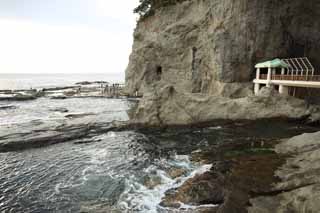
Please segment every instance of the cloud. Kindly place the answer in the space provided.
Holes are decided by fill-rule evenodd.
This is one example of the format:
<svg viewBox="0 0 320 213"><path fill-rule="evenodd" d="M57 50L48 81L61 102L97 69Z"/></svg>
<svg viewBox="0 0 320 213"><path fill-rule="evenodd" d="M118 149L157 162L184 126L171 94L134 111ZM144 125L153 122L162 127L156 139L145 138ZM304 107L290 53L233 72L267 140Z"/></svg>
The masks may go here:
<svg viewBox="0 0 320 213"><path fill-rule="evenodd" d="M123 72L127 65L132 43L132 34L136 19L132 12L139 0L126 0L120 1L100 0L20 0L0 1L0 73L88 73L93 72L108 73Z"/></svg>
<svg viewBox="0 0 320 213"><path fill-rule="evenodd" d="M124 15L122 11L129 11L130 13L130 15L131 17L134 9L138 4L138 0L120 1L113 1L111 4L109 0L95 0L96 2L95 7L96 9L95 14L102 16L105 16L117 19L125 18L122 16Z"/></svg>
<svg viewBox="0 0 320 213"><path fill-rule="evenodd" d="M127 64L132 42L131 35L114 33L85 26L54 26L18 20L8 20L0 19L1 34L0 35L0 72L5 73L77 73L110 73L123 72Z"/></svg>

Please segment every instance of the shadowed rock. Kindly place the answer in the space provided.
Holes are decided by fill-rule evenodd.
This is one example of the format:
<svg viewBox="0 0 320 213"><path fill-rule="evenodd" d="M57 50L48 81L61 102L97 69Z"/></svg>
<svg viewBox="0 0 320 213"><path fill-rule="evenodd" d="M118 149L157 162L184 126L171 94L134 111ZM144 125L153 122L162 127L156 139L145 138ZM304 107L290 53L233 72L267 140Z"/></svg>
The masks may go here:
<svg viewBox="0 0 320 213"><path fill-rule="evenodd" d="M5 110L12 109L16 109L17 107L13 105L0 105L0 110Z"/></svg>

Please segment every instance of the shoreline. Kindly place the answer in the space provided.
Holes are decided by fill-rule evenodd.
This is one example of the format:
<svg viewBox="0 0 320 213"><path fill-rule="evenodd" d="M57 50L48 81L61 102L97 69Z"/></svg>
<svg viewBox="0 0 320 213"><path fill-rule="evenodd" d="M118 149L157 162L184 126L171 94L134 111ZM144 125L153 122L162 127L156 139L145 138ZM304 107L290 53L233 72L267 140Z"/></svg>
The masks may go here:
<svg viewBox="0 0 320 213"><path fill-rule="evenodd" d="M41 97L46 97L56 99L76 98L95 97L101 98L104 97L111 98L126 97L130 97L124 93L123 88L123 84L118 83L110 84L104 81L92 81L94 82L85 81L83 82L78 82L73 85L69 85L56 87L52 87L32 89L25 89L10 90L6 89L4 90L0 90L0 101L23 101L34 100Z"/></svg>
<svg viewBox="0 0 320 213"><path fill-rule="evenodd" d="M281 184L281 179L274 176L285 165L287 160L290 156L285 153L277 153L277 147L281 141L276 138L269 141L258 141L246 140L240 143L231 142L219 145L213 149L192 153L191 157L194 162L200 162L204 164L212 164L213 166L210 171L192 178L187 181L173 192L168 192L161 203L165 207L180 208L178 204L183 203L188 206L204 206L199 212L227 212L234 211L242 213L253 208L252 212L256 212L256 208L262 208L259 200L279 195L281 192L273 188L277 184ZM306 117L296 118L280 117L257 119L252 120L248 119L218 119L206 122L202 122L184 125L171 125L155 126L138 123L131 121L96 122L94 115L86 115L77 117L70 117L70 120L62 125L44 126L45 131L39 131L39 126L35 136L32 127L29 132L24 132L22 137L19 133L15 136L11 134L9 138L5 135L0 136L0 141L6 141L0 149L1 152L5 152L26 150L30 148L36 148L54 144L72 141L75 143L90 143L97 142L90 139L96 135L103 134L113 131L135 131L145 134L152 134L170 132L176 132L182 134L200 130L227 126L237 128L243 128L247 126L253 125L251 128L260 123L266 126L271 125L276 128L273 124L286 123L303 127L294 131L301 132L315 132L320 130L317 125L313 127L306 124ZM308 126L309 130L303 129ZM291 175L291 173L287 173L284 175ZM252 202L252 206L248 205Z"/></svg>

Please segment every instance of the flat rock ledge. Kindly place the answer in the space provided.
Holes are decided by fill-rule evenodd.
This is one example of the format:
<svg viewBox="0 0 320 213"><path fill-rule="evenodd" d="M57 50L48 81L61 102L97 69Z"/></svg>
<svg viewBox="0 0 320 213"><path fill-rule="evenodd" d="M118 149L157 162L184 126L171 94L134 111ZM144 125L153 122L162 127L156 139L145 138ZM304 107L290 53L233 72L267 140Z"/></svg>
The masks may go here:
<svg viewBox="0 0 320 213"><path fill-rule="evenodd" d="M95 142L94 136L112 131L121 131L131 127L125 122L118 122L118 121L103 123L105 122L97 122L93 119L89 117L77 117L73 119L65 121L58 121L46 122L38 121L15 126L0 126L0 152L4 152L19 151L32 148L36 148L48 146L54 144L66 142L81 143L88 143Z"/></svg>
<svg viewBox="0 0 320 213"><path fill-rule="evenodd" d="M247 209L250 213L261 212L267 213L282 212L302 213L307 212L320 212L320 142L320 132L317 133L305 134L297 136L283 142L276 146L276 152L280 154L284 154L292 156L287 159L286 164L276 171L276 176L280 178L280 182L275 185L269 194L251 199L250 203L253 205Z"/></svg>
<svg viewBox="0 0 320 213"><path fill-rule="evenodd" d="M216 120L252 120L276 118L295 119L310 119L310 121L315 122L319 114L319 107L313 106L309 106L302 100L287 96L282 96L267 88L263 89L259 96L251 96L242 98L234 99L218 96L212 96L203 94L187 93L178 92L174 87L170 85L159 87L155 87L152 92L146 93L144 97L140 102L138 107L133 117L133 123L150 126L181 125L186 125L209 122Z"/></svg>

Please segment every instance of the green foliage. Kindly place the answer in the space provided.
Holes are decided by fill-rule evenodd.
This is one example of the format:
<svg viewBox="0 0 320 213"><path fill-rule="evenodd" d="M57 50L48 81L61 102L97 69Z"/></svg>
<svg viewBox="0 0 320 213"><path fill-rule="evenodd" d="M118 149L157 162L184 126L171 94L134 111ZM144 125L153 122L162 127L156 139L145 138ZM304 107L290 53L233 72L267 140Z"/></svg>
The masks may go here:
<svg viewBox="0 0 320 213"><path fill-rule="evenodd" d="M185 0L139 0L139 6L134 9L134 13L138 13L140 16L140 17L144 18L154 14L155 10L161 7L170 6L168 5L173 5L180 2L187 1Z"/></svg>
<svg viewBox="0 0 320 213"><path fill-rule="evenodd" d="M141 17L145 16L151 13L154 1L152 0L139 0L139 6L134 9L134 13L138 13Z"/></svg>

